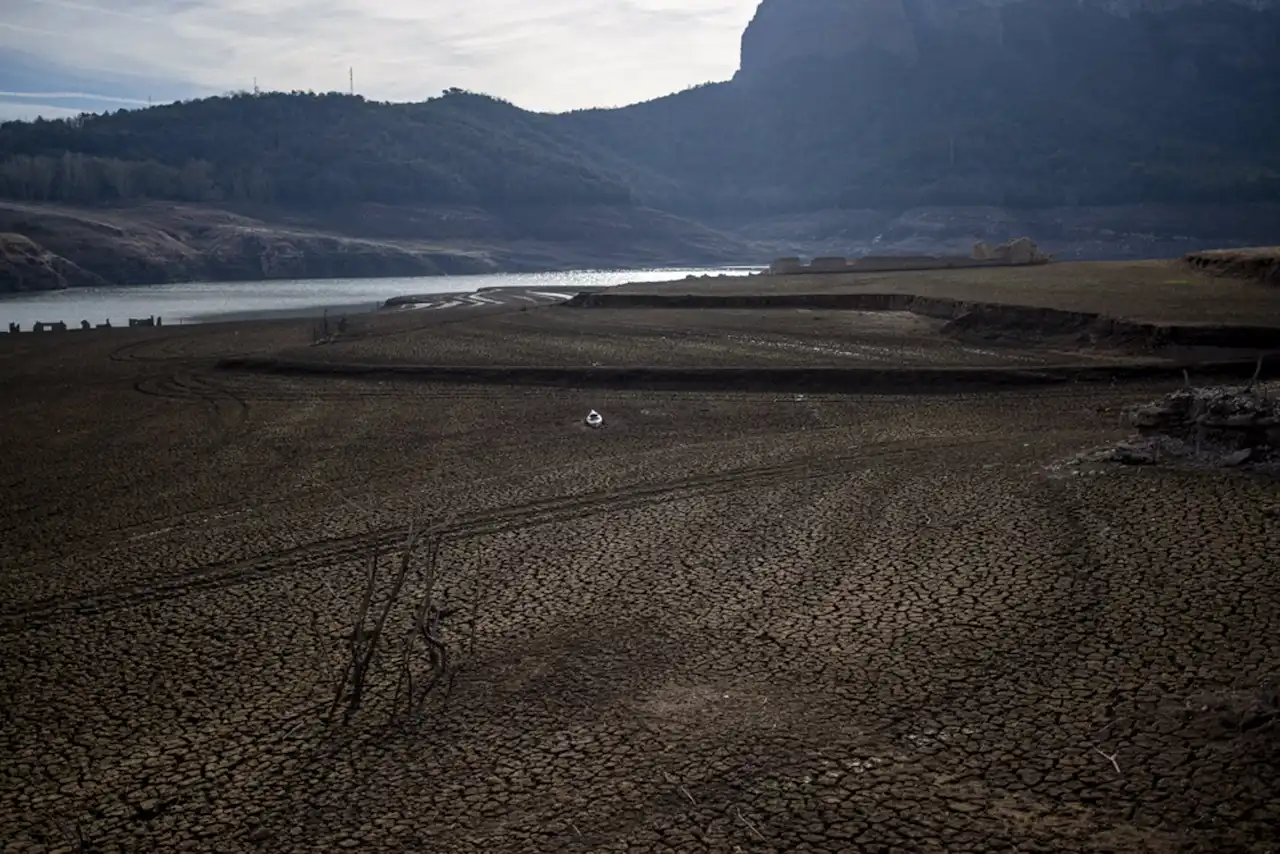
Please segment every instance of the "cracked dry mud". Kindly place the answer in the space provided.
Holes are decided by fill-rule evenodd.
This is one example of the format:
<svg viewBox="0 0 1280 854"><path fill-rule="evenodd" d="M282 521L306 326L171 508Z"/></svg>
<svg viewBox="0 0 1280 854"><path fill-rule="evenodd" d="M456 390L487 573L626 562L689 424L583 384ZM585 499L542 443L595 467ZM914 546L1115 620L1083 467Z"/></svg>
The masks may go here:
<svg viewBox="0 0 1280 854"><path fill-rule="evenodd" d="M1280 825L1280 738L1267 711L1280 654L1280 491L1275 482L1230 472L1117 469L1076 478L1053 463L1127 433L1113 414L1168 390L1162 385L1080 386L929 397L546 390L262 376L211 371L214 357L306 346L307 327L283 323L0 342L5 392L0 521L0 850L15 851L801 852L806 851L1273 851ZM448 698L414 724L391 726L376 702L346 728L321 722L337 660L328 641L345 631L371 549L390 560L412 515L452 516L443 558L459 600L485 580L475 643ZM606 415L605 430L581 426L591 407Z"/></svg>

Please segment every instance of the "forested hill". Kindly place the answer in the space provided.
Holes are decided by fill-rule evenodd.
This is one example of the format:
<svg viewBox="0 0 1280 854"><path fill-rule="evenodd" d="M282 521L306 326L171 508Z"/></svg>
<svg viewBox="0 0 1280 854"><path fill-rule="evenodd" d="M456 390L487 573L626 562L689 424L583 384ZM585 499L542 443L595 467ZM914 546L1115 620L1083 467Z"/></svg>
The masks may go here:
<svg viewBox="0 0 1280 854"><path fill-rule="evenodd" d="M565 143L550 119L493 99L454 90L443 97L416 104L385 104L340 94L282 93L244 94L66 120L0 124L0 196L14 200L96 203L144 199L164 199L194 202L246 201L288 207L334 207L369 201L387 204L476 206L498 210L534 204L580 205L631 204L630 188Z"/></svg>

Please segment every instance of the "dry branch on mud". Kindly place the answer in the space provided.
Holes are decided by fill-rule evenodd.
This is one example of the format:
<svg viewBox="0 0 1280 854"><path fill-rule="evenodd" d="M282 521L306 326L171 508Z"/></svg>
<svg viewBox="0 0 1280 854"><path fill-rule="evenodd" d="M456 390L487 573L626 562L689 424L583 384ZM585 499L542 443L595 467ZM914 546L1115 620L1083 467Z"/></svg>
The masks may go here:
<svg viewBox="0 0 1280 854"><path fill-rule="evenodd" d="M439 527L425 532L411 528L393 574L382 574L376 554L370 556L367 574L346 641L346 661L336 686L326 719L332 721L340 709L346 726L365 705L371 692L391 690L388 714L391 720L411 718L421 713L427 700L440 685L450 688L461 664L461 654L473 650L482 589L477 581L465 634L446 631L446 618L456 612L448 606L447 569L441 565L440 556L445 534Z"/></svg>

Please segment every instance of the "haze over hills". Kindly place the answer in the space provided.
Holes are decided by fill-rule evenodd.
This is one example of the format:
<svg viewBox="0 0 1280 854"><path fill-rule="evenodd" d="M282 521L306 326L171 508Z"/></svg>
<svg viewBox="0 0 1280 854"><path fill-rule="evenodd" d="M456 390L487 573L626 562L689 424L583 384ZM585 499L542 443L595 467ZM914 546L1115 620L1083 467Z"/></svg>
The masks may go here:
<svg viewBox="0 0 1280 854"><path fill-rule="evenodd" d="M764 0L743 36L741 66L734 78L629 107L544 116L459 90L421 104L381 104L341 95L239 95L63 122L12 123L0 126L0 194L25 206L0 210L0 230L22 233L82 268L114 280L139 280L138 265L113 267L100 239L59 240L63 229L47 221L47 205L114 206L111 216L163 230L165 211L178 204L188 227L171 233L191 254L184 265L153 264L142 280L226 275L212 257L239 275L325 274L326 259L343 249L342 275L356 275L367 258L372 272L668 261L672 263L760 262L789 250L857 252L874 241L919 249L1029 231L1053 247L1095 256L1153 254L1201 242L1244 243L1280 239L1280 9L1276 0ZM235 214L200 225L209 209ZM133 254L147 255L151 239L133 242ZM83 222L84 212L59 212Z"/></svg>

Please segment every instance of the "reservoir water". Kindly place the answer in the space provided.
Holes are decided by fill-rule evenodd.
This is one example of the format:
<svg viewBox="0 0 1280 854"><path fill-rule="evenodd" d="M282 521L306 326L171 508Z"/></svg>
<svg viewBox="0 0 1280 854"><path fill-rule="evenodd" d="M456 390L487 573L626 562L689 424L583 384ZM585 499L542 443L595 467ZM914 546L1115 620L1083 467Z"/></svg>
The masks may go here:
<svg viewBox="0 0 1280 854"><path fill-rule="evenodd" d="M282 280L242 282L188 283L102 288L79 288L54 291L0 295L0 331L17 322L25 333L36 322L66 322L69 328L78 328L83 319L96 326L108 320L115 326L126 326L130 317L160 316L166 325L263 316L315 316L327 310L351 313L376 310L386 300L394 296L477 291L498 286L574 292L579 287L606 287L632 282L677 280L689 275L746 275L757 268L690 269L684 268L621 270L362 279Z"/></svg>

